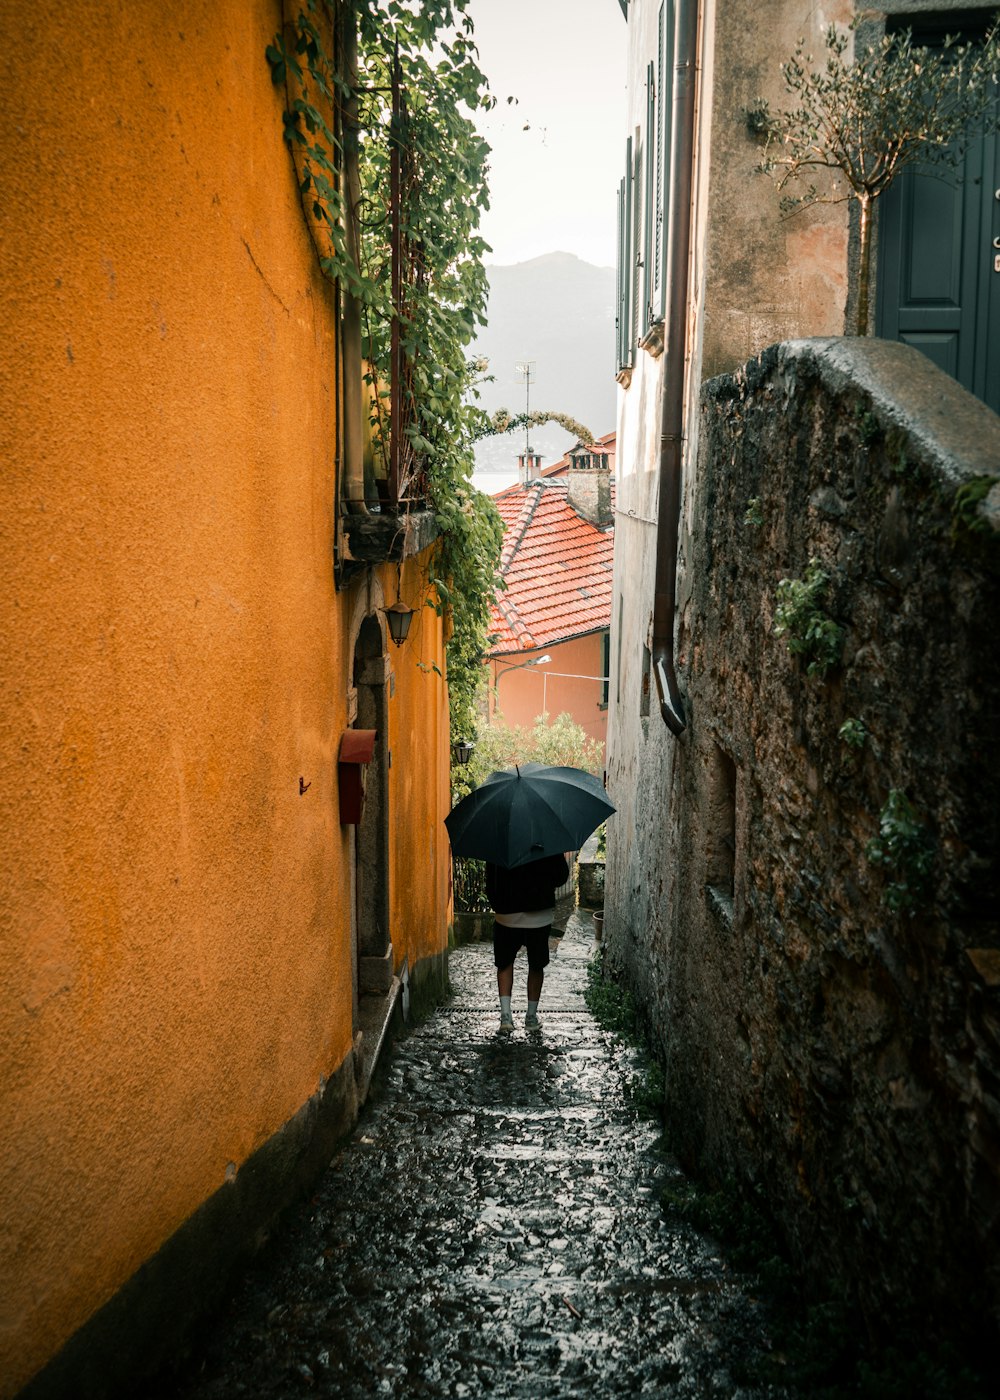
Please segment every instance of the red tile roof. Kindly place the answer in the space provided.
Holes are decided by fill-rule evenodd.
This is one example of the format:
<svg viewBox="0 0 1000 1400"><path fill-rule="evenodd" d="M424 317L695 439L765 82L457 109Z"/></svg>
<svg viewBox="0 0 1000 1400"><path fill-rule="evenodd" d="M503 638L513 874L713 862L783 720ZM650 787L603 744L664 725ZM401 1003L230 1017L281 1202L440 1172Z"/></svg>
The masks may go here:
<svg viewBox="0 0 1000 1400"><path fill-rule="evenodd" d="M558 462L534 482L511 486L493 497L504 524L505 536L500 569L507 586L493 606L491 623L492 645L488 654L494 656L538 649L611 626L613 527L599 529L568 505L568 476L559 474Z"/></svg>

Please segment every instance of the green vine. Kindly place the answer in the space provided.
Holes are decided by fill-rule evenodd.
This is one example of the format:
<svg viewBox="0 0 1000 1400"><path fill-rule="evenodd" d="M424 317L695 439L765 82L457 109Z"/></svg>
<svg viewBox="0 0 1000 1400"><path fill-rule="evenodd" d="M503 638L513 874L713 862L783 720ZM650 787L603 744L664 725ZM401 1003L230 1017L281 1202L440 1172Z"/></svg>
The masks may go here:
<svg viewBox="0 0 1000 1400"><path fill-rule="evenodd" d="M863 720L851 717L845 720L838 729L838 736L844 744L853 749L858 750L864 748L869 736L869 732Z"/></svg>
<svg viewBox="0 0 1000 1400"><path fill-rule="evenodd" d="M541 425L550 422L555 422L573 435L579 443L590 444L595 441L589 429L577 420L568 415L556 412L534 410L513 415L509 410L503 408L496 411L486 419L478 436L483 437L493 435L508 434L521 428Z"/></svg>
<svg viewBox="0 0 1000 1400"><path fill-rule="evenodd" d="M897 912L912 910L926 893L933 862L933 852L923 824L918 818L905 792L892 788L879 816L879 835L868 842L866 853L871 862L884 868L896 877L887 885L884 900L887 907Z"/></svg>
<svg viewBox="0 0 1000 1400"><path fill-rule="evenodd" d="M487 637L490 598L496 585L502 530L493 502L472 487L473 446L488 420L475 401L477 364L466 356L477 326L484 323L488 288L482 258L488 247L477 231L481 214L488 204L487 167L489 147L476 130L471 112L494 104L478 64L467 0L426 0L414 9L396 0L371 0L346 8L335 0L302 0L296 14L265 50L274 83L287 89L282 136L295 158L300 193L323 273L361 306L362 354L369 391L371 440L377 470L386 475L389 447L388 387L393 320L397 320L405 371L401 388L401 422L394 425L404 450L399 495L412 494L412 482L423 483L441 532L432 605L451 611L452 631L448 659L453 732L458 732L473 700ZM394 149L399 157L403 295L399 317L395 317L391 278L390 170ZM357 69L346 61L352 9L357 27ZM404 99L394 119L391 92L395 65Z"/></svg>
<svg viewBox="0 0 1000 1400"><path fill-rule="evenodd" d="M988 537L992 532L992 528L979 510L979 506L998 483L1000 478L993 476L980 476L965 482L955 493L952 509L952 540L956 539L963 533L978 533Z"/></svg>
<svg viewBox="0 0 1000 1400"><path fill-rule="evenodd" d="M843 645L844 629L822 610L830 578L816 558L811 558L803 580L787 578L778 581L775 636L788 638L786 644L789 652L807 658L807 675L821 677L839 662Z"/></svg>

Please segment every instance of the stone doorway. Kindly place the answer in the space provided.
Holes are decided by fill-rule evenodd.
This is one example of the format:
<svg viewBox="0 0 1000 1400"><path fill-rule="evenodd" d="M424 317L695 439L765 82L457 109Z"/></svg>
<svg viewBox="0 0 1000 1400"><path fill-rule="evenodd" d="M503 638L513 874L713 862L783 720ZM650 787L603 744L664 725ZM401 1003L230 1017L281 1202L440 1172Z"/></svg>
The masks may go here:
<svg viewBox="0 0 1000 1400"><path fill-rule="evenodd" d="M356 1032L366 1019L363 999L367 996L386 996L391 986L393 974L389 921L388 704L389 659L386 655L382 629L377 617L369 614L360 626L354 653L353 680L357 701L354 728L376 731L374 753L365 776L365 798L361 821L354 830L354 1023Z"/></svg>

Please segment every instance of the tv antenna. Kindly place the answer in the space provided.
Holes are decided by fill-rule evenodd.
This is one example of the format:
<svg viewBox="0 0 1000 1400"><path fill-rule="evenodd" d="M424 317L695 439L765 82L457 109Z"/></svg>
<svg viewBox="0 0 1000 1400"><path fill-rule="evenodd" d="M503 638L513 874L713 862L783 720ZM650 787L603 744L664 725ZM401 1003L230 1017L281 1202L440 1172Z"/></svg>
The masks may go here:
<svg viewBox="0 0 1000 1400"><path fill-rule="evenodd" d="M531 360L521 360L515 363L515 370L519 377L523 377L525 385L525 471L528 467L528 459L530 455L530 386L534 378L534 370L535 362Z"/></svg>

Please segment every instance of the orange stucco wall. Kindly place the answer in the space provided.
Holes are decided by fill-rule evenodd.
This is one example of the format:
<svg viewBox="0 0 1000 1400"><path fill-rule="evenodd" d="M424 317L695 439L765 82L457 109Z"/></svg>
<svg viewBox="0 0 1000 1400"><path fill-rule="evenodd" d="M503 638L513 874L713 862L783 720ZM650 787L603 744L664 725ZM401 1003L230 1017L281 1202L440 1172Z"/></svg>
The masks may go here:
<svg viewBox="0 0 1000 1400"><path fill-rule="evenodd" d="M408 560L401 573L400 593L407 605L417 608L406 646L393 657L394 680L389 739L392 756L389 791L392 878L390 888L390 911L395 970L399 971L404 957L412 964L441 951L442 910L449 910L451 860L444 817L450 809L449 774L449 721L447 695L438 672L444 671L444 621L426 601L436 596L429 584L426 558ZM386 595L393 599L394 581ZM419 820L413 820L416 813L426 814Z"/></svg>
<svg viewBox="0 0 1000 1400"><path fill-rule="evenodd" d="M0 6L2 49L23 55L3 84L0 186L0 557L3 567L0 723L0 1013L3 1215L0 1237L0 1394L11 1394L340 1066L352 1045L348 833L337 821L336 763L352 660L350 626L361 585L337 595L333 581L334 316L302 216L263 49L281 22L272 0L140 0L109 6L92 2L32 11ZM446 810L446 707L441 679L415 662L443 667L440 624L426 608L414 644L393 655L397 688L390 705L396 823L391 868L402 870L418 929L392 930L398 959L443 948L448 902L438 828ZM382 583L395 596L395 568Z"/></svg>
<svg viewBox="0 0 1000 1400"><path fill-rule="evenodd" d="M552 719L565 712L591 737L605 744L607 728L607 709L602 706L603 684L597 677L603 676L602 633L596 632L516 657L505 657L490 661L490 715L500 714L507 724L530 726L544 709ZM522 664L545 655L552 657L549 664L525 668Z"/></svg>

